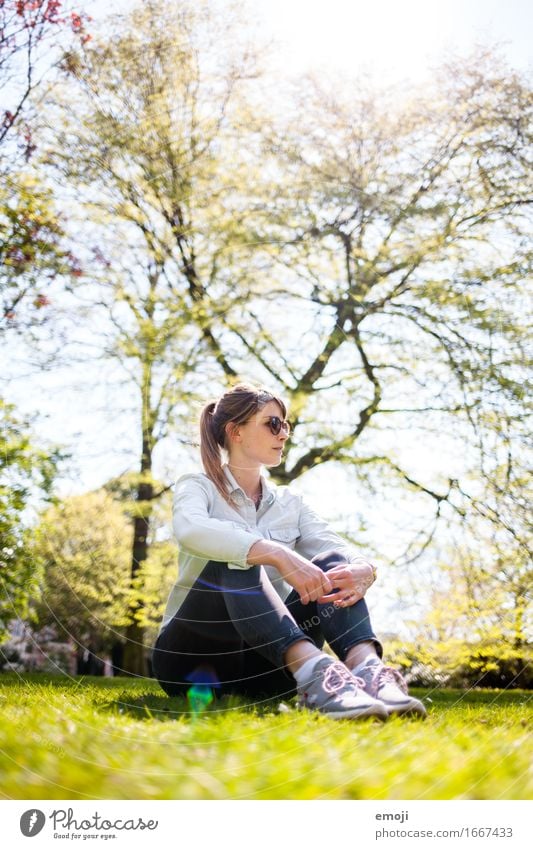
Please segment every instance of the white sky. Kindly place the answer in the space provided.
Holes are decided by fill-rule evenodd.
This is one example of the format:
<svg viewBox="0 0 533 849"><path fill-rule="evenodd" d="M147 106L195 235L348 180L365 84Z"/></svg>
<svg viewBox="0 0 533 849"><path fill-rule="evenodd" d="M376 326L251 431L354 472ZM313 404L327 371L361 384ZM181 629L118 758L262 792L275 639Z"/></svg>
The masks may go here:
<svg viewBox="0 0 533 849"><path fill-rule="evenodd" d="M437 2L422 0L309 0L254 0L253 4L282 42L284 56L290 68L323 67L355 72L362 66L401 78L422 76L445 49L469 50L476 42L506 42L505 51L512 64L524 67L531 61L531 24L533 20L533 4L523 0L451 0Z"/></svg>
<svg viewBox="0 0 533 849"><path fill-rule="evenodd" d="M263 36L271 35L279 44L279 65L289 73L320 68L354 73L363 68L400 80L407 77L420 79L445 50L469 51L476 43L502 43L504 51L512 65L524 69L531 66L533 56L532 43L533 5L529 0L395 0L268 0L247 0L251 21L258 23ZM97 20L108 13L133 7L133 0L85 0L82 7Z"/></svg>

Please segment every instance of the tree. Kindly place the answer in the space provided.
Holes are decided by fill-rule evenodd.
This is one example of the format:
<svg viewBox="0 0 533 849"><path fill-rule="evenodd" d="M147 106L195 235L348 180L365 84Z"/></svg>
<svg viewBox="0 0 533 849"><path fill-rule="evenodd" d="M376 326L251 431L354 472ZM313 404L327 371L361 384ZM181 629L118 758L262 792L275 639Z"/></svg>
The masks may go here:
<svg viewBox="0 0 533 849"><path fill-rule="evenodd" d="M48 508L43 514L34 534L34 554L43 571L44 581L38 608L38 618L41 625L53 625L60 628L81 647L91 646L99 650L109 647L126 623L126 606L128 590L128 551L131 534L131 529L122 509L107 493L100 491L66 499Z"/></svg>
<svg viewBox="0 0 533 849"><path fill-rule="evenodd" d="M246 373L269 381L290 398L294 430L293 448L273 477L284 483L326 463L339 462L353 469L371 490L411 499L414 493L435 512L427 528L427 509L398 561L407 563L426 549L441 517L462 519L472 509L499 523L486 486L506 447L500 437L505 422L517 428L524 405L521 364L525 340L520 303L522 280L530 264L526 241L528 116L532 104L527 83L487 56L443 70L430 93L378 93L359 84L344 92L300 85L300 108L269 117L246 88L254 71L245 52L230 53L206 5L149 3L121 23L116 39L93 44L84 57L71 51L62 62L68 77L61 106L49 114L54 130L49 159L78 191L78 206L90 222L94 273L85 295L97 303L102 352L118 359L137 392L140 451L132 564L133 584L147 555L152 505L165 488L153 485L153 452L178 421L187 422L198 398ZM439 451L444 444L447 440L439 471L423 469L413 456L422 441ZM134 622L129 630L131 671L141 672L142 629ZM464 444L469 448L462 464L448 462ZM514 441L514 463L522 464L522 447ZM486 451L487 440L495 440L496 451ZM139 620L140 607L132 607L132 619Z"/></svg>
<svg viewBox="0 0 533 849"><path fill-rule="evenodd" d="M445 684L453 686L518 687L529 689L532 684L531 663L533 659L533 626L530 601L533 582L530 561L523 549L510 550L499 542L495 534L488 538L486 524L478 529L477 546L469 533L450 544L437 561L438 570L434 569L434 586L429 592L427 609L420 619L411 623L410 635L390 642L389 648L394 662L405 667L420 685Z"/></svg>
<svg viewBox="0 0 533 849"><path fill-rule="evenodd" d="M59 451L36 446L30 423L17 416L13 407L0 400L0 540L0 575L2 583L2 594L0 604L0 641L6 638L9 621L15 618L25 618L30 613L30 602L37 595L41 572L33 558L30 539L25 528L25 517L36 498L49 498L56 469L61 456Z"/></svg>
<svg viewBox="0 0 533 849"><path fill-rule="evenodd" d="M490 481L492 508L496 510L503 527L499 528L474 506L466 518L467 527L454 534L441 559L438 577L431 593L429 610L414 630L414 643L419 644L424 631L426 636L425 661L428 668L445 674L456 684L474 684L480 682L485 686L531 687L531 662L533 654L533 621L530 602L533 586L533 571L531 567L530 545L528 477L507 463L495 469Z"/></svg>
<svg viewBox="0 0 533 849"><path fill-rule="evenodd" d="M311 81L298 97L289 122L276 121L264 146L266 179L258 189L265 202L262 235L266 255L278 266L276 282L268 291L262 278L255 292L275 298L289 316L300 310L300 327L294 347L277 310L263 311L261 353L266 372L279 375L290 397L298 447L274 474L283 483L332 460L347 464L374 487L397 483L434 503L436 518L445 512L462 518L475 504L497 523L498 514L490 505L490 479L511 446L516 465L523 463L521 419L525 410L524 368L527 333L523 318L531 256L526 233L530 225L531 172L528 166L532 102L530 86L489 52L441 68L432 86L416 92L379 92L363 83L345 89ZM469 448L460 476L457 462L453 473L425 474L412 459L423 439L437 454ZM487 502L476 490L482 480ZM515 429L512 445L503 435ZM405 559L421 548L419 541Z"/></svg>
<svg viewBox="0 0 533 849"><path fill-rule="evenodd" d="M142 564L136 585L132 589L130 577L131 548L133 525L128 509L130 505L128 498L129 484L122 479L118 501L116 482L110 482L105 488L59 501L44 512L32 536L32 553L42 572L43 578L39 601L36 607L36 618L41 626L52 625L73 639L81 650L90 647L93 652L108 651L122 641L130 620L129 609L132 594L141 601L142 625L153 640L162 616L165 592L169 592L176 569L176 551L161 535L161 521L157 511L152 527L153 537L150 541L150 555Z"/></svg>
<svg viewBox="0 0 533 849"><path fill-rule="evenodd" d="M18 331L41 321L50 303L49 282L60 274L77 276L80 270L77 260L61 246L63 231L62 224L54 208L52 193L31 161L36 148L33 131L34 114L30 100L50 68L49 60L66 32L83 45L91 38L86 29L89 16L73 12L62 14L64 5L60 0L3 0L0 4L0 88L3 98L3 113L0 117L0 332L16 327Z"/></svg>
<svg viewBox="0 0 533 849"><path fill-rule="evenodd" d="M65 4L60 0L0 0L0 86L7 99L0 127L0 146L12 130L17 127L17 122L25 117L31 95L42 79L44 71L43 65L51 53L51 40L67 27L79 38L82 45L92 37L86 32L86 23L91 19L86 15L72 11L61 15ZM23 135L25 155L28 159L33 151L30 127L26 122Z"/></svg>
<svg viewBox="0 0 533 849"><path fill-rule="evenodd" d="M239 117L239 91L255 73L255 60L237 31L239 20L211 12L208 4L146 2L128 18L119 17L113 39L94 40L84 54L69 52L62 61L68 81L61 104L47 116L53 119L53 146L47 157L78 191L78 208L91 223L92 249L86 255L93 269L85 294L96 306L95 340L100 338L102 352L118 361L127 381L135 388L139 452L131 562L131 583L134 588L148 555L153 504L169 487L156 484L153 475L154 450L180 417L187 422L190 408L212 379L235 378L238 371L230 364L224 342L212 329L215 317L222 317L230 302L241 298L242 287L231 273L243 241L245 210L238 209L235 186L245 175L225 172L229 148L238 168L238 152L235 146L235 123ZM125 667L134 674L144 674L142 598L131 604Z"/></svg>
<svg viewBox="0 0 533 849"><path fill-rule="evenodd" d="M50 303L48 284L58 275L78 276L80 269L75 259L62 245L63 230L53 203L52 193L30 161L35 151L30 100L49 68L46 59L53 51L53 38L66 30L84 43L89 37L85 30L86 16L72 12L65 18L60 15L62 3L57 0L0 0L0 90L2 94L3 111L0 117L0 339L6 343L13 331L22 332L40 321ZM30 421L16 414L13 406L0 399L0 414L2 429L0 440L0 527L2 539L1 557L3 596L0 606L0 639L6 635L7 621L17 615L23 617L29 614L29 603L38 586L39 574L33 561L25 524L32 502L40 498L50 498L53 478L62 453L56 448L44 448L36 445Z"/></svg>
<svg viewBox="0 0 533 849"><path fill-rule="evenodd" d="M2 270L0 277L0 333L13 330L23 332L40 323L49 313L48 309L51 305L50 283L62 274L72 279L82 273L76 258L63 246L64 231L55 210L51 190L40 183L38 175L27 173L6 176L5 183L0 193L0 263Z"/></svg>

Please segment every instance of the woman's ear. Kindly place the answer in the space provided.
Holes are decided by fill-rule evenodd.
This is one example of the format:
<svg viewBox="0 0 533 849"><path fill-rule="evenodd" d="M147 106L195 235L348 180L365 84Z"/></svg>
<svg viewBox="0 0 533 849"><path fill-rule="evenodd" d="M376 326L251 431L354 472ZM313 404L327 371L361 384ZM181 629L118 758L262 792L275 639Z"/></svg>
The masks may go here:
<svg viewBox="0 0 533 849"><path fill-rule="evenodd" d="M225 427L225 431L226 437L229 442L241 442L241 437L239 425L234 422L228 422Z"/></svg>

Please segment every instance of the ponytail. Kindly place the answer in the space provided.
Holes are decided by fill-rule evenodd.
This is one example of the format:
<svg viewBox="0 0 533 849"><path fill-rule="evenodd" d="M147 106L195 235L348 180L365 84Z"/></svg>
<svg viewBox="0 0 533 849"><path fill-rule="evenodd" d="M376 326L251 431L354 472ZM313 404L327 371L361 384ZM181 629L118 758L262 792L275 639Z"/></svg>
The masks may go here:
<svg viewBox="0 0 533 849"><path fill-rule="evenodd" d="M205 472L215 485L220 494L228 501L228 495L227 480L222 467L222 457L221 450L224 446L224 430L221 434L216 426L221 424L215 420L216 402L210 402L203 408L200 419L200 453Z"/></svg>

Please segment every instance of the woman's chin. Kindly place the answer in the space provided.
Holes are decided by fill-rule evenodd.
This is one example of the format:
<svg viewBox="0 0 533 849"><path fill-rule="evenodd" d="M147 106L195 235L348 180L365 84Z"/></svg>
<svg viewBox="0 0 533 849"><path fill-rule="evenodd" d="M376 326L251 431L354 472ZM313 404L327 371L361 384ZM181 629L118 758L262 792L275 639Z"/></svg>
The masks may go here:
<svg viewBox="0 0 533 849"><path fill-rule="evenodd" d="M264 463L264 464L266 468L270 468L278 466L282 463L283 455L278 455L280 456L275 457L267 462Z"/></svg>

